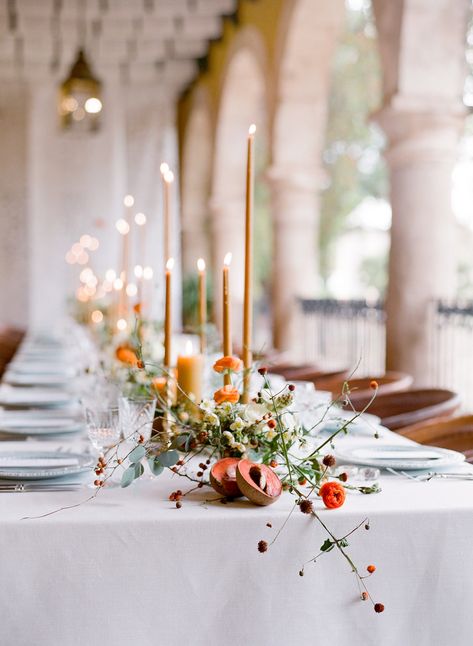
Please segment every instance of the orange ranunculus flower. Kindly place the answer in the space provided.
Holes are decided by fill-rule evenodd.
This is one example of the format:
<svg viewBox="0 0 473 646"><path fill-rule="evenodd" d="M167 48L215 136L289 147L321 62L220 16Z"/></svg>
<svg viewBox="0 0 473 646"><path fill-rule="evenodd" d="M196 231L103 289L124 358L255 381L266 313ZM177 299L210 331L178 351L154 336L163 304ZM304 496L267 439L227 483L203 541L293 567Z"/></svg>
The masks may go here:
<svg viewBox="0 0 473 646"><path fill-rule="evenodd" d="M238 372L242 369L242 361L238 357L232 356L224 356L215 362L213 368L217 373L222 373L227 371Z"/></svg>
<svg viewBox="0 0 473 646"><path fill-rule="evenodd" d="M126 346L119 346L116 350L116 358L120 361L133 367L136 367L138 363L138 358L135 352L130 348Z"/></svg>
<svg viewBox="0 0 473 646"><path fill-rule="evenodd" d="M152 380L151 384L151 388L157 392L159 394L164 392L166 386L167 380L165 377L154 377Z"/></svg>
<svg viewBox="0 0 473 646"><path fill-rule="evenodd" d="M339 507L343 505L346 497L346 492L344 486L337 482L327 482L319 489L319 494L322 498L324 503L327 508L334 509Z"/></svg>
<svg viewBox="0 0 473 646"><path fill-rule="evenodd" d="M139 315L141 314L142 306L143 305L139 302L133 306L133 308L134 312Z"/></svg>
<svg viewBox="0 0 473 646"><path fill-rule="evenodd" d="M220 404L225 402L236 403L239 401L240 395L238 389L230 385L226 385L214 393L214 399L217 404Z"/></svg>

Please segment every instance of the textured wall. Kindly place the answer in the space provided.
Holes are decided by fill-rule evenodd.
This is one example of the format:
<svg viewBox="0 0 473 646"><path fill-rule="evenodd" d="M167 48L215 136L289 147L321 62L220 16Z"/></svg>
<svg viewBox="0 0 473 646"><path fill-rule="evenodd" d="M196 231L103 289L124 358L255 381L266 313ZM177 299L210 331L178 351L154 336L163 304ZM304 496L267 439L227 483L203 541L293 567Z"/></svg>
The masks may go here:
<svg viewBox="0 0 473 646"><path fill-rule="evenodd" d="M27 175L27 116L28 94L26 87L19 83L3 83L0 95L0 267L0 325L9 324L24 326L28 315L28 262L30 249L27 228L27 204L26 197Z"/></svg>

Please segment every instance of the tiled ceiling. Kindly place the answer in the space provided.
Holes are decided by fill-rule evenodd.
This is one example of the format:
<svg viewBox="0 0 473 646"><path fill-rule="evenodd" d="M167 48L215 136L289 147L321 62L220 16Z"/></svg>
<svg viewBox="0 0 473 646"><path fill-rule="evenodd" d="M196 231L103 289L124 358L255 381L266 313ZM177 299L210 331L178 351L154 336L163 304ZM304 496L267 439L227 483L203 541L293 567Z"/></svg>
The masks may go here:
<svg viewBox="0 0 473 646"><path fill-rule="evenodd" d="M0 79L40 79L46 76L58 78L66 75L79 47L83 45L97 75L101 76L116 71L125 83L166 82L178 91L191 81L196 72L196 60L206 54L209 40L218 38L222 31L222 17L236 12L237 0L0 0Z"/></svg>

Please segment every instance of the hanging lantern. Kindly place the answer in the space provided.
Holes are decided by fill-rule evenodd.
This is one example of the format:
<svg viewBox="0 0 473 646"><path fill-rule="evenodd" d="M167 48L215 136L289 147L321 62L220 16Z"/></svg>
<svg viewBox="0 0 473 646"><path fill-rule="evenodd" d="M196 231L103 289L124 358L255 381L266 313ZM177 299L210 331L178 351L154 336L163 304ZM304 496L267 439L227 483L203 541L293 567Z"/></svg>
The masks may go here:
<svg viewBox="0 0 473 646"><path fill-rule="evenodd" d="M100 124L100 116L102 111L101 90L101 82L94 76L82 49L80 49L76 61L72 66L69 75L60 86L59 111L62 127L67 129L96 131Z"/></svg>

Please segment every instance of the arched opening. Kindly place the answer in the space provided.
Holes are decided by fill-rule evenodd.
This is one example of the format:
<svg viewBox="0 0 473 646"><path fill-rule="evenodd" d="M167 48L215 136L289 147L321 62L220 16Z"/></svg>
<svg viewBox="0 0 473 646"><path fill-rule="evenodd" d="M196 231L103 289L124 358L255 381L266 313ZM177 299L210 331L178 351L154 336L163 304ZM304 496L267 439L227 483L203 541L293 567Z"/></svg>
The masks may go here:
<svg viewBox="0 0 473 646"><path fill-rule="evenodd" d="M388 194L387 168L382 153L385 139L380 127L369 118L380 107L382 100L382 76L376 31L370 0L346 0L345 24L331 66L331 85L323 157L327 185L321 196L320 259L321 273L325 295L339 299L362 298L376 299L384 296L387 280L387 265L390 237L391 211Z"/></svg>
<svg viewBox="0 0 473 646"><path fill-rule="evenodd" d="M273 275L274 293L274 344L276 348L295 351L298 347L294 325L297 298L305 296L314 297L320 287L319 274L319 193L325 181L321 162L325 135L332 55L344 17L344 5L342 0L295 0L288 4L286 14L282 16L277 63L276 99L272 143L272 167L269 174L272 190L274 229Z"/></svg>
<svg viewBox="0 0 473 646"><path fill-rule="evenodd" d="M254 122L257 126L255 145L255 169L257 177L267 165L267 132L268 124L264 67L265 63L263 47L257 30L243 30L236 40L227 65L221 90L215 145L212 200L213 264L217 298L215 312L218 323L220 319L221 304L219 298L220 273L224 256L228 252L232 253L231 276L234 334L239 339L241 324L241 308L243 301L244 233L246 165L246 144L249 126ZM264 291L261 286L269 274L269 233L266 191L257 178L255 194L255 222L256 296L261 298ZM257 337L254 344L261 344L261 339ZM262 328L256 324L257 331Z"/></svg>

